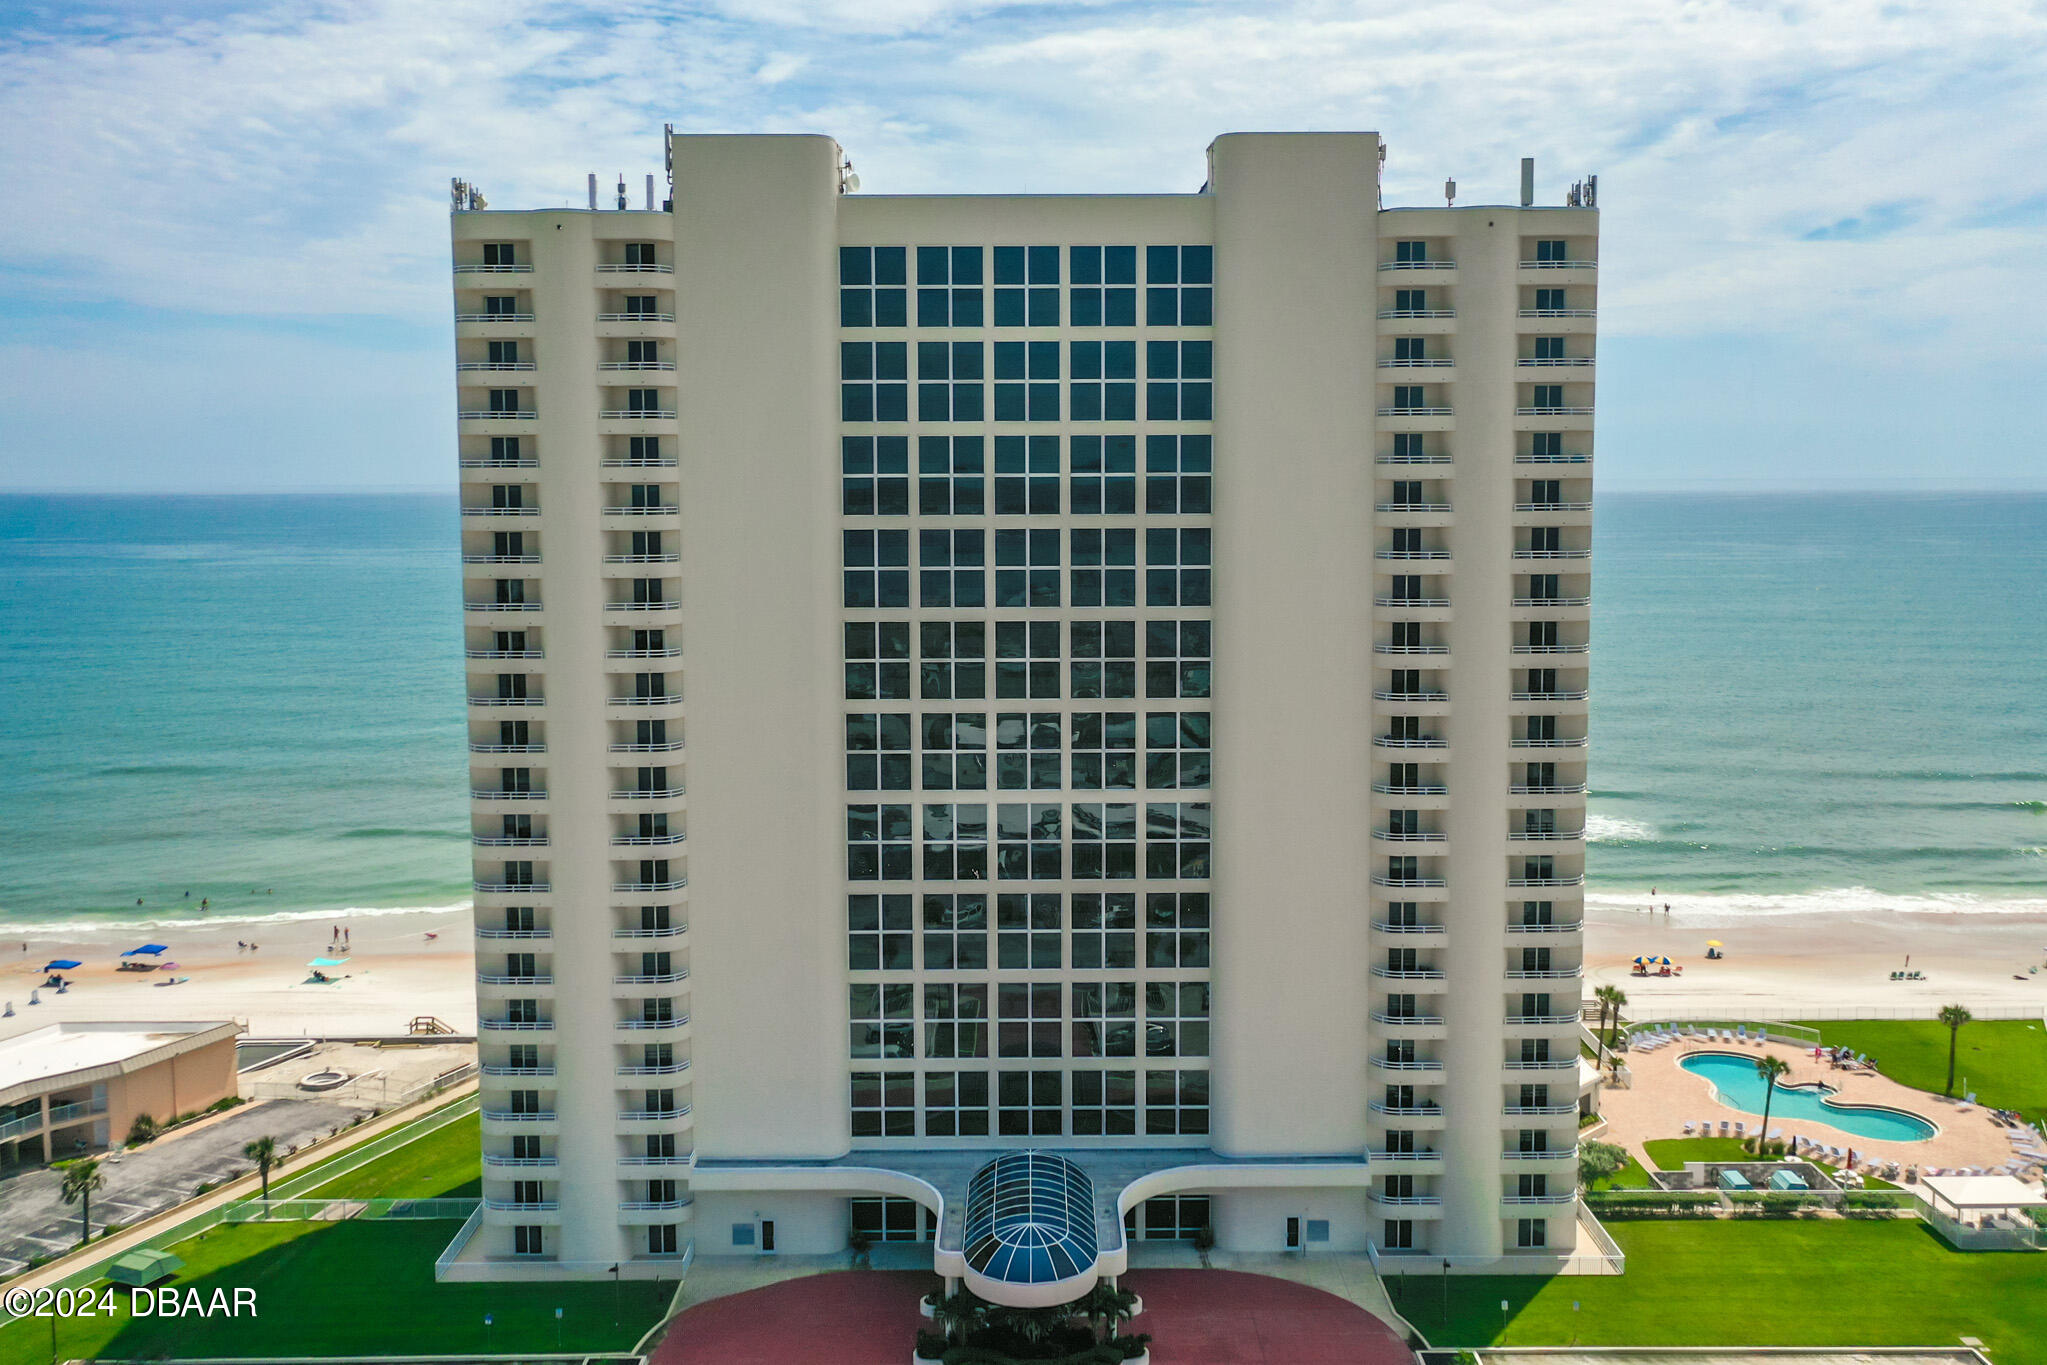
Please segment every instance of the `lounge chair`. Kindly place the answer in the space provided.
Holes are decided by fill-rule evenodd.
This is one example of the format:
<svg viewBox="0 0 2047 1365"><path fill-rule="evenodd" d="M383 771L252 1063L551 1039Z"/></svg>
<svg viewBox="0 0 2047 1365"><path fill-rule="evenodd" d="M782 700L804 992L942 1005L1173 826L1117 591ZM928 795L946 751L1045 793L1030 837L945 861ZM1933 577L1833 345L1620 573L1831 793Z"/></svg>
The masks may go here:
<svg viewBox="0 0 2047 1365"><path fill-rule="evenodd" d="M1729 1136L1730 1122L1724 1119L1719 1122L1719 1135L1723 1137Z"/></svg>
<svg viewBox="0 0 2047 1365"><path fill-rule="evenodd" d="M1694 1122L1690 1121L1684 1122L1682 1130L1684 1135L1689 1136L1694 1133L1696 1126Z"/></svg>
<svg viewBox="0 0 2047 1365"><path fill-rule="evenodd" d="M1738 1140L1747 1136L1745 1123L1737 1121L1734 1125L1734 1135Z"/></svg>
<svg viewBox="0 0 2047 1365"><path fill-rule="evenodd" d="M1738 1026L1735 1031L1736 1039L1742 1042L1746 1042L1747 1037L1746 1025Z"/></svg>

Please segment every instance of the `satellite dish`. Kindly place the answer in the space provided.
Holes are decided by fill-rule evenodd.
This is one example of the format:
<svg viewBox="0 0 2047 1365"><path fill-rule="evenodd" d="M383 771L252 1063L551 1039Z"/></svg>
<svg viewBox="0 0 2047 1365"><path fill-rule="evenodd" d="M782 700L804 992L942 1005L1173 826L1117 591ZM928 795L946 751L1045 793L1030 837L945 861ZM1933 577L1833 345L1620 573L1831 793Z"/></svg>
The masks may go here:
<svg viewBox="0 0 2047 1365"><path fill-rule="evenodd" d="M848 192L856 192L860 189L861 183L859 174L849 172L845 178L845 187Z"/></svg>

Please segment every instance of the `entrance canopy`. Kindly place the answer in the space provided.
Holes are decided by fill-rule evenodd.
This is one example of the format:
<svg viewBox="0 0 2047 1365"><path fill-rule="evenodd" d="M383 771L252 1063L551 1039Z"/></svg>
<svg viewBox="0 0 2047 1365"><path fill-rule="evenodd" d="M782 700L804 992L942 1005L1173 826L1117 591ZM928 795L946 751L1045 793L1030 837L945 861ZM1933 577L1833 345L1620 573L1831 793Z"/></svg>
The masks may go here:
<svg viewBox="0 0 2047 1365"><path fill-rule="evenodd" d="M1018 1307L1048 1306L1072 1301L1092 1289L1098 1277L1095 1197L1092 1179L1074 1163L1050 1152L1026 1151L1004 1154L981 1168L969 1184L965 1226L965 1279L975 1294L988 1301Z"/></svg>

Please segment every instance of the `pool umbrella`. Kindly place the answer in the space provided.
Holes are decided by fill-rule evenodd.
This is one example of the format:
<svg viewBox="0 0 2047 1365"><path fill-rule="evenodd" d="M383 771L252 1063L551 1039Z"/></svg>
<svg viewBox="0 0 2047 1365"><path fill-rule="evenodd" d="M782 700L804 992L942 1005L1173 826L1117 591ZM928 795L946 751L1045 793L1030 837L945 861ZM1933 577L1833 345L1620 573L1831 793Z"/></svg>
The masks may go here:
<svg viewBox="0 0 2047 1365"><path fill-rule="evenodd" d="M80 961L68 959L57 959L47 963L43 971L76 969L82 965Z"/></svg>
<svg viewBox="0 0 2047 1365"><path fill-rule="evenodd" d="M1721 940L1708 940L1706 946L1716 948L1724 946Z"/></svg>
<svg viewBox="0 0 2047 1365"><path fill-rule="evenodd" d="M129 950L121 954L122 957L130 957L138 955L158 955L167 950L167 945L155 944L145 944Z"/></svg>

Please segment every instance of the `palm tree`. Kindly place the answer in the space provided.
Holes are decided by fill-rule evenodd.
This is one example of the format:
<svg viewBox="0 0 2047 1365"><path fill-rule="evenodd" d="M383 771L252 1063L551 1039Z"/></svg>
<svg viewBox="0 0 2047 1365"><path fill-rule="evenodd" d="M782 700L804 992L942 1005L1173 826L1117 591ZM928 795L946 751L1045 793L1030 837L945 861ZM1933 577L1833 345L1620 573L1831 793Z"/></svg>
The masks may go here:
<svg viewBox="0 0 2047 1365"><path fill-rule="evenodd" d="M949 1341L962 1342L983 1323L987 1305L963 1287L944 1297L933 1296L933 1327Z"/></svg>
<svg viewBox="0 0 2047 1365"><path fill-rule="evenodd" d="M1768 1135L1770 1111L1775 1089L1780 1079L1788 1074L1791 1069L1787 1061L1775 1055L1767 1054L1757 1058L1755 1065L1758 1076L1766 1084L1766 1094L1761 1126L1758 1133L1757 1150L1759 1155L1764 1153Z"/></svg>
<svg viewBox="0 0 2047 1365"><path fill-rule="evenodd" d="M263 1201L269 1201L268 1175L272 1166L278 1162L275 1137L265 1136L245 1144L243 1154L257 1164L261 1185Z"/></svg>
<svg viewBox="0 0 2047 1365"><path fill-rule="evenodd" d="M1959 1031L1964 1024L1972 1021L1973 1016L1965 1006L1951 1003L1940 1010L1937 1017L1938 1021L1950 1029L1950 1048L1947 1079L1944 1095L1953 1098L1955 1087L1956 1055Z"/></svg>
<svg viewBox="0 0 2047 1365"><path fill-rule="evenodd" d="M1611 1050L1615 1033L1621 1020L1621 1010L1627 1002L1627 996L1618 986L1604 985L1595 990L1595 997L1600 1006L1598 1039L1600 1043L1598 1060L1603 1064L1607 1052Z"/></svg>
<svg viewBox="0 0 2047 1365"><path fill-rule="evenodd" d="M60 1193L64 1204L81 1203L81 1246L90 1241L90 1200L93 1193L105 1186L105 1178L98 1170L99 1162L95 1159L77 1161L65 1170Z"/></svg>
<svg viewBox="0 0 2047 1365"><path fill-rule="evenodd" d="M1133 1316L1138 1299L1136 1295L1104 1282L1099 1282L1088 1293L1071 1306L1072 1310L1084 1318L1104 1341L1121 1334L1121 1329Z"/></svg>

